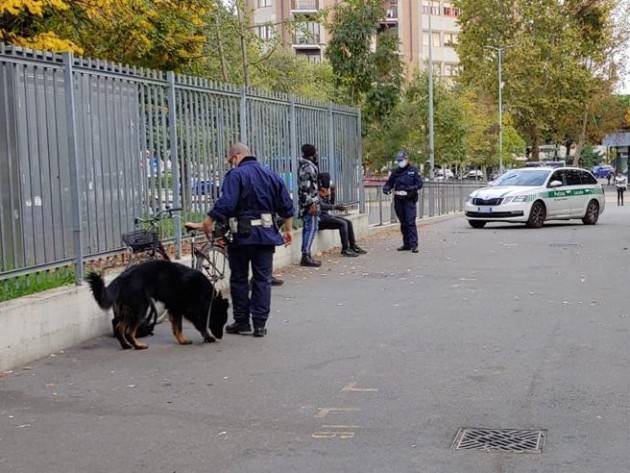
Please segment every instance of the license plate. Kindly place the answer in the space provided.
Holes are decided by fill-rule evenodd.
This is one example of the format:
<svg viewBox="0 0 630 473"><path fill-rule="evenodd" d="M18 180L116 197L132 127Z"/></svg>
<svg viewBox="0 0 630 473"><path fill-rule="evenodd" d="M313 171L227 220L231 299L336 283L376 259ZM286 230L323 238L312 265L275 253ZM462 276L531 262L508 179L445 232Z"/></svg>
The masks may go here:
<svg viewBox="0 0 630 473"><path fill-rule="evenodd" d="M488 207L478 207L478 212L481 213L492 213L492 208Z"/></svg>

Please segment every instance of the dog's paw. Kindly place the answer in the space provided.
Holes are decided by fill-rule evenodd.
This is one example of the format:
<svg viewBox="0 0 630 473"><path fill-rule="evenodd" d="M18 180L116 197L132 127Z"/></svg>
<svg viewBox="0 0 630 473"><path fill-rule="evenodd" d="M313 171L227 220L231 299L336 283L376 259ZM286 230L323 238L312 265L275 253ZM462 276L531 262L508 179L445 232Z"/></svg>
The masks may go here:
<svg viewBox="0 0 630 473"><path fill-rule="evenodd" d="M181 343L179 344L184 345L189 345L193 343L191 340L186 339L179 342Z"/></svg>
<svg viewBox="0 0 630 473"><path fill-rule="evenodd" d="M148 349L148 345L144 344L142 344L138 343L134 348L137 350L143 350Z"/></svg>

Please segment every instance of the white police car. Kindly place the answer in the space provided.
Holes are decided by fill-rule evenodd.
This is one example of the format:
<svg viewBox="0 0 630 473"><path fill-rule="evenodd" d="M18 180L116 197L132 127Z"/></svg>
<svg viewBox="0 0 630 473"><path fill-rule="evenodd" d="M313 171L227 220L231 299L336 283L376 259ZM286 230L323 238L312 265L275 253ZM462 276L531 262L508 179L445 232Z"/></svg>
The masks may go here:
<svg viewBox="0 0 630 473"><path fill-rule="evenodd" d="M474 191L467 199L465 205L465 215L472 227L481 229L487 222L503 222L526 223L529 227L540 228L546 220L558 220L581 219L584 224L595 225L605 206L604 190L590 172L582 169L569 167L555 168L540 167L542 168L526 168L509 171L505 173L487 187Z"/></svg>

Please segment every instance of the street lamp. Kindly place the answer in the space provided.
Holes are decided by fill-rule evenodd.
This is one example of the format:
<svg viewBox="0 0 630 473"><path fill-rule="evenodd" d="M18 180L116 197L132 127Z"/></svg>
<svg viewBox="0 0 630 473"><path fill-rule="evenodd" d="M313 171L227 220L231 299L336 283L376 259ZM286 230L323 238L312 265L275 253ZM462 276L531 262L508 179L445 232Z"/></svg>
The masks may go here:
<svg viewBox="0 0 630 473"><path fill-rule="evenodd" d="M503 52L507 49L514 47L510 45L511 46L502 46L498 47L492 46L484 46L484 49L489 49L497 52L498 56L498 89L499 111L499 174L501 175L503 172L503 157L502 153L503 145L503 134L502 111L502 90L503 86L502 77L502 64Z"/></svg>
<svg viewBox="0 0 630 473"><path fill-rule="evenodd" d="M429 54L428 63L428 79L429 95L428 99L429 103L429 115L428 119L429 137L429 179L434 179L434 121L433 98L433 68L432 45L433 41L432 32L432 15L433 1L429 2L428 17Z"/></svg>

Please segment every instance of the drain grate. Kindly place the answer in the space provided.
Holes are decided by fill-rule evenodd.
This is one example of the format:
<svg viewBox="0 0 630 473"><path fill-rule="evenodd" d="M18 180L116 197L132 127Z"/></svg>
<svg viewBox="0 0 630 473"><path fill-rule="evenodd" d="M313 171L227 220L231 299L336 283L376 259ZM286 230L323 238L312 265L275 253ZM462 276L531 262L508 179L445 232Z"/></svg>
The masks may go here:
<svg viewBox="0 0 630 473"><path fill-rule="evenodd" d="M461 428L458 432L453 443L452 447L457 450L496 451L500 452L521 453L542 453L546 435L546 431L542 430L493 429L473 428Z"/></svg>

